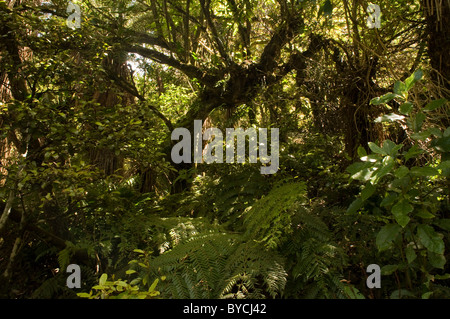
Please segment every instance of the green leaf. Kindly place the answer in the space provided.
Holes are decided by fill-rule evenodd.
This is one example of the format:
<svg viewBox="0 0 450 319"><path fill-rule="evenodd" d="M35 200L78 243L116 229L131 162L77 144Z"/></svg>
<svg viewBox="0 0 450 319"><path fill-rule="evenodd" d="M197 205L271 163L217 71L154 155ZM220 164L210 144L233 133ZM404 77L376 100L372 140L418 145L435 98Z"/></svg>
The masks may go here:
<svg viewBox="0 0 450 319"><path fill-rule="evenodd" d="M159 279L155 279L151 286L150 287L148 291L149 292L151 292L155 290L157 283L158 285Z"/></svg>
<svg viewBox="0 0 450 319"><path fill-rule="evenodd" d="M371 150L375 153L384 155L388 155L387 154L384 150L374 143L373 142L369 142L368 145Z"/></svg>
<svg viewBox="0 0 450 319"><path fill-rule="evenodd" d="M102 274L99 280L99 283L101 286L105 285L107 278L107 274L105 273L103 274Z"/></svg>
<svg viewBox="0 0 450 319"><path fill-rule="evenodd" d="M136 271L131 269L129 270L127 270L126 273L127 274L129 275L130 274L136 273Z"/></svg>
<svg viewBox="0 0 450 319"><path fill-rule="evenodd" d="M380 204L381 207L384 207L392 205L394 203L398 196L396 193L390 193L384 198Z"/></svg>
<svg viewBox="0 0 450 319"><path fill-rule="evenodd" d="M390 275L395 272L398 269L398 265L386 265L381 268L381 275Z"/></svg>
<svg viewBox="0 0 450 319"><path fill-rule="evenodd" d="M440 237L431 226L427 225L418 225L417 228L417 235L419 238L422 244L431 252L438 254L442 254L444 253L445 245L443 241Z"/></svg>
<svg viewBox="0 0 450 319"><path fill-rule="evenodd" d="M434 176L439 175L439 171L435 168L427 166L423 167L415 167L417 166L413 167L410 169L411 174L418 176Z"/></svg>
<svg viewBox="0 0 450 319"><path fill-rule="evenodd" d="M413 108L413 104L410 102L406 102L402 104L401 104L399 108L400 113L404 114L405 115L409 115L411 112Z"/></svg>
<svg viewBox="0 0 450 319"><path fill-rule="evenodd" d="M343 288L344 293L351 299L365 299L364 295L355 287L351 285L344 285Z"/></svg>
<svg viewBox="0 0 450 319"><path fill-rule="evenodd" d="M405 156L405 161L407 161L411 158L417 155L419 155L423 153L423 149L422 151L417 145L414 145L405 153L404 158Z"/></svg>
<svg viewBox="0 0 450 319"><path fill-rule="evenodd" d="M347 213L350 214L356 213L362 206L363 204L363 200L359 197L358 197L351 203L347 210Z"/></svg>
<svg viewBox="0 0 450 319"><path fill-rule="evenodd" d="M425 208L421 208L417 214L415 215L424 219L431 219L435 217L436 216L431 213Z"/></svg>
<svg viewBox="0 0 450 319"><path fill-rule="evenodd" d="M398 145L390 140L385 140L382 146L382 149L389 155L395 157L397 152L403 147L403 144L398 144Z"/></svg>
<svg viewBox="0 0 450 319"><path fill-rule="evenodd" d="M433 140L431 144L434 148L440 152L450 152L450 136L444 136L444 137Z"/></svg>
<svg viewBox="0 0 450 319"><path fill-rule="evenodd" d="M407 91L407 89L406 84L401 81L396 81L394 85L394 93L398 95L404 96Z"/></svg>
<svg viewBox="0 0 450 319"><path fill-rule="evenodd" d="M423 111L432 111L444 105L447 101L446 99L437 99L439 100L434 100L428 103L423 109Z"/></svg>
<svg viewBox="0 0 450 319"><path fill-rule="evenodd" d="M428 130L424 131L423 131L411 134L411 138L415 140L424 140L431 136L431 132Z"/></svg>
<svg viewBox="0 0 450 319"><path fill-rule="evenodd" d="M374 193L376 189L377 188L370 183L367 183L365 187L361 192L361 199L364 201L368 199Z"/></svg>
<svg viewBox="0 0 450 319"><path fill-rule="evenodd" d="M409 265L411 263L417 258L417 256L414 249L410 244L405 250L405 254Z"/></svg>
<svg viewBox="0 0 450 319"><path fill-rule="evenodd" d="M361 146L359 146L357 150L357 153L360 158L363 157L367 156L367 152L366 152L365 148L364 148Z"/></svg>
<svg viewBox="0 0 450 319"><path fill-rule="evenodd" d="M346 171L353 175L359 172L364 168L367 167L366 163L358 162L357 162L350 165L346 168Z"/></svg>
<svg viewBox="0 0 450 319"><path fill-rule="evenodd" d="M446 259L444 255L442 254L438 254L431 252L429 252L428 255L428 259L431 265L436 268L440 269L444 269L444 267L446 263Z"/></svg>
<svg viewBox="0 0 450 319"><path fill-rule="evenodd" d="M134 249L133 252L140 253L141 254L145 254L145 251L144 251L140 249Z"/></svg>
<svg viewBox="0 0 450 319"><path fill-rule="evenodd" d="M387 103L398 96L397 94L393 93L388 93L380 97L377 97L371 100L370 103L372 105L378 105Z"/></svg>
<svg viewBox="0 0 450 319"><path fill-rule="evenodd" d="M394 216L395 219L400 226L405 227L411 219L407 216L410 212L412 212L414 208L413 207L407 200L403 199L396 204L392 207L391 211Z"/></svg>
<svg viewBox="0 0 450 319"><path fill-rule="evenodd" d="M413 129L415 133L419 132L421 130L422 126L423 123L426 118L426 115L424 113L420 112L418 113L417 113L414 120Z"/></svg>
<svg viewBox="0 0 450 319"><path fill-rule="evenodd" d="M433 293L432 290L431 292L427 292L422 294L422 299L429 299L430 297Z"/></svg>
<svg viewBox="0 0 450 319"><path fill-rule="evenodd" d="M404 289L398 289L391 293L390 299L401 299L403 297L414 297L414 295L411 291Z"/></svg>
<svg viewBox="0 0 450 319"><path fill-rule="evenodd" d="M401 166L397 169L395 170L394 174L397 178L401 178L405 176L409 173L409 169L405 166L403 165Z"/></svg>
<svg viewBox="0 0 450 319"><path fill-rule="evenodd" d="M376 244L380 252L387 249L391 247L392 242L397 238L401 231L401 227L397 224L388 224L384 226L383 226L379 232L378 233L376 239Z"/></svg>
<svg viewBox="0 0 450 319"><path fill-rule="evenodd" d="M423 71L420 69L418 69L410 76L405 80L406 90L408 90L409 91L417 81L421 80L423 76Z"/></svg>
<svg viewBox="0 0 450 319"><path fill-rule="evenodd" d="M439 227L447 231L450 231L450 219L440 219L436 221L435 220L435 224Z"/></svg>
<svg viewBox="0 0 450 319"><path fill-rule="evenodd" d="M375 173L371 178L371 180L373 184L377 184L380 179L389 173L391 173L394 167L395 163L394 158L390 156L385 156L382 161L381 166Z"/></svg>

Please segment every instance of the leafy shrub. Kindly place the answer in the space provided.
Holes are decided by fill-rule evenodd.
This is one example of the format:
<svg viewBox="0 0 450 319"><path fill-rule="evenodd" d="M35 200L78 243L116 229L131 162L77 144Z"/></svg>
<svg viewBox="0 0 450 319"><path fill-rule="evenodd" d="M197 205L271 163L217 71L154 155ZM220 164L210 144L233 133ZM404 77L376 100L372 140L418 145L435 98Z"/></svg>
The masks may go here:
<svg viewBox="0 0 450 319"><path fill-rule="evenodd" d="M388 289L397 289L391 292L391 297L409 296L429 298L438 290L433 282L450 278L446 272L447 256L445 249L448 244L450 227L449 210L449 194L448 179L450 172L450 126L443 130L434 126L424 127L427 114L444 105L446 100L434 100L422 108L415 109L414 104L408 101L408 92L422 77L422 73L419 69L404 82L398 81L394 87L394 92L372 100L371 104L384 104L394 99L400 103L399 112L402 114L393 113L376 118L377 122L406 122L407 131L414 142L411 147L386 140L380 145L370 142L368 146L372 152L368 155L363 147L359 147L358 152L362 161L350 165L347 169L353 179L360 181L363 185L359 195L348 208L347 213L368 212L376 216L383 225L376 235L375 241L380 254L379 259L388 263L381 268L382 275L390 275L403 276L398 284L390 284ZM432 159L423 164L417 159L425 154Z"/></svg>

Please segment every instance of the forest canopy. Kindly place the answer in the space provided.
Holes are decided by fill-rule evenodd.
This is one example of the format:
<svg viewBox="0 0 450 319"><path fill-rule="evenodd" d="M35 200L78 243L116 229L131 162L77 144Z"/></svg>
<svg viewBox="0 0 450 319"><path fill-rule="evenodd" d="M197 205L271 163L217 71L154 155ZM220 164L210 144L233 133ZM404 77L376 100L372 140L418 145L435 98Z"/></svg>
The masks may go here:
<svg viewBox="0 0 450 319"><path fill-rule="evenodd" d="M52 0L0 0L0 298L202 298L207 299L230 298L312 298L345 299L450 298L448 251L450 236L450 58L450 1L430 0L292 0ZM369 264L380 266L381 284L377 289L368 286ZM67 267L79 265L80 287L69 287ZM241 142L227 139L226 131L246 132ZM187 144L177 144L183 135Z"/></svg>

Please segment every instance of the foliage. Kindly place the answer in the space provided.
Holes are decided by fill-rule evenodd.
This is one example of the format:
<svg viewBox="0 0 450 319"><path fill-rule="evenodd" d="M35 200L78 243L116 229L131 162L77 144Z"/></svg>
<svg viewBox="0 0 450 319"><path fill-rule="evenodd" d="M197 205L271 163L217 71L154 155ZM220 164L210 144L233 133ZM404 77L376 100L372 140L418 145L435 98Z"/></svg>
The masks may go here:
<svg viewBox="0 0 450 319"><path fill-rule="evenodd" d="M407 150L404 144L397 144L387 139L380 145L370 142L369 147L372 153L368 154L363 148L358 148L362 161L350 165L347 169L352 178L364 183L360 194L348 208L347 213L353 214L359 211L367 211L375 215L384 224L378 232L376 238L376 244L381 256L389 256L390 263L382 267L382 275L403 274L405 282L392 292L392 297L400 293L412 296L428 298L435 292L432 282L445 279L449 276L445 271L446 259L445 248L449 238L448 220L448 203L449 191L448 187L449 165L448 156L450 149L446 143L450 135L450 126L443 131L434 126L425 127L426 114L444 105L446 100L433 100L424 107L415 110L413 103L408 102L408 92L422 77L422 71L418 70L403 82L396 82L394 92L372 100L373 104L387 103L393 99L398 100L400 114L392 113L379 117L376 121L405 121L414 142ZM432 160L420 165L419 156L436 154Z"/></svg>
<svg viewBox="0 0 450 319"><path fill-rule="evenodd" d="M113 274L112 279L108 281L108 275L104 272L100 277L97 285L93 285L89 293L82 292L77 294L78 297L92 299L151 299L160 295L159 291L155 290L159 280L157 277L150 285L149 284L147 275L143 278L137 277L130 281L118 279L116 281ZM145 268L149 268L148 257L147 253L139 249L133 251L139 254L138 260L133 260L128 263L132 264L136 264L140 267ZM131 275L137 272L133 268L126 271L126 275ZM143 289L144 286L149 286L148 291ZM161 280L165 281L165 277L161 277Z"/></svg>
<svg viewBox="0 0 450 319"><path fill-rule="evenodd" d="M276 1L86 0L78 2L82 11L80 29L67 27L67 1L5 1L0 3L0 298L77 298L171 298L449 298L448 280L450 136L448 107L450 70L445 54L449 50L450 2L380 0L381 29L367 27L369 0ZM193 133L193 121L202 119L204 128L279 128L280 145L279 171L272 175L260 175L260 163L173 163L171 132L181 126ZM68 289L65 283L67 265L75 263L81 266L82 289ZM382 289L368 289L366 267L375 263L382 266Z"/></svg>

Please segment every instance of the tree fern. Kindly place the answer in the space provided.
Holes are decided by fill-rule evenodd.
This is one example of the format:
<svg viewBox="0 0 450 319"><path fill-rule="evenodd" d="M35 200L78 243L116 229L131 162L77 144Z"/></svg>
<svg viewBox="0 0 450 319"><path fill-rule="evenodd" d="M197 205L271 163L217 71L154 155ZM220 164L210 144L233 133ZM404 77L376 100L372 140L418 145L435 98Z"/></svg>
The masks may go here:
<svg viewBox="0 0 450 319"><path fill-rule="evenodd" d="M344 251L335 243L331 233L326 225L319 217L303 207L298 207L292 220L294 221L296 226L289 239L284 242L281 248L290 261L287 267L292 278L288 295L292 294L296 297L307 298L330 298L345 297L344 286L341 282L342 277L341 273L343 268L346 264L346 257Z"/></svg>
<svg viewBox="0 0 450 319"><path fill-rule="evenodd" d="M277 248L285 236L293 232L294 226L292 219L295 214L294 207L300 203L306 203L306 184L301 183L289 183L273 188L268 195L257 201L244 215L244 224L246 228L246 236L250 239L258 240L264 243L268 248Z"/></svg>
<svg viewBox="0 0 450 319"><path fill-rule="evenodd" d="M247 297L258 298L268 295L273 297L280 294L283 290L287 275L283 267L283 260L275 252L266 250L261 245L251 242L242 242L237 234L231 234L218 233L207 235L198 236L151 260L150 264L154 272L159 275L166 275L167 279L160 289L173 298L221 298L242 295Z"/></svg>

